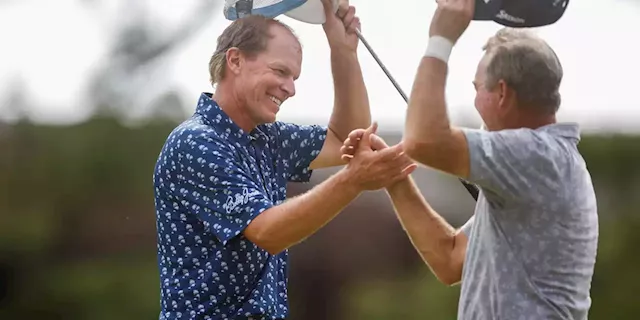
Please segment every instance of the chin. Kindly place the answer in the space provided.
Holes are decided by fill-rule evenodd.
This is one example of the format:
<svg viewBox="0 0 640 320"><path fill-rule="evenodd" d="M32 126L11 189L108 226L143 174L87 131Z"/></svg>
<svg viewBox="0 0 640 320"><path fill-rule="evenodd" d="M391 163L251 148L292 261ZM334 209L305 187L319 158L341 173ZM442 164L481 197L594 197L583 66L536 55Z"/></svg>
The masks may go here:
<svg viewBox="0 0 640 320"><path fill-rule="evenodd" d="M269 112L265 112L260 118L261 121L259 122L264 123L272 123L276 121L276 113Z"/></svg>
<svg viewBox="0 0 640 320"><path fill-rule="evenodd" d="M266 118L264 122L265 123L274 123L276 120L276 115L274 114L270 117L266 117Z"/></svg>
<svg viewBox="0 0 640 320"><path fill-rule="evenodd" d="M279 110L279 106L274 108L275 104L273 105L272 105L267 108L263 109L264 112L262 117L265 123L272 123L276 121L277 114Z"/></svg>

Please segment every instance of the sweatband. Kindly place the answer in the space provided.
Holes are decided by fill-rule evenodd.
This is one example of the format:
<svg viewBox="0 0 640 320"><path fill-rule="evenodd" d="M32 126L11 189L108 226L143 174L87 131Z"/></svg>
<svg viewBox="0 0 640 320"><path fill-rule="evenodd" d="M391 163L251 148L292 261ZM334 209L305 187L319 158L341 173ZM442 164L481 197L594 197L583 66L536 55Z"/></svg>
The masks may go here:
<svg viewBox="0 0 640 320"><path fill-rule="evenodd" d="M438 59L446 63L447 63L453 48L453 43L446 38L441 36L436 35L431 37L430 36L428 43L426 51L423 57L433 57Z"/></svg>

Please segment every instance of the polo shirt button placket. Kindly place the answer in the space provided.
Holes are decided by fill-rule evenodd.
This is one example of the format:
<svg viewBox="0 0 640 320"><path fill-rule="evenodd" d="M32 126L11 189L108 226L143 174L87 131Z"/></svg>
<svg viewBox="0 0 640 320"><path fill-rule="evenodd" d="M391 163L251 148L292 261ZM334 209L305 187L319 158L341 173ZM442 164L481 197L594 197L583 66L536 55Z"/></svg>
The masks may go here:
<svg viewBox="0 0 640 320"><path fill-rule="evenodd" d="M273 196L273 192L268 187L267 183L269 177L265 177L264 168L264 163L261 154L261 150L260 139L250 134L251 145L254 155L257 166L259 176L258 178L265 192L273 202L274 201Z"/></svg>

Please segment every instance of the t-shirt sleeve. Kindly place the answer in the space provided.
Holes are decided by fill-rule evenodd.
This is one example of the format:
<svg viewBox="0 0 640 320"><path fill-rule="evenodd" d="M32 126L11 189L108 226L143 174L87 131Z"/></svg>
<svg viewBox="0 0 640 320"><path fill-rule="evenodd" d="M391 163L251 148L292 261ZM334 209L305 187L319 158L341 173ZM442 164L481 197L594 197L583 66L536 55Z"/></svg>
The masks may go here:
<svg viewBox="0 0 640 320"><path fill-rule="evenodd" d="M242 165L236 158L232 149L226 142L220 139L210 137L206 134L183 134L184 138L179 142L169 170L173 171L170 178L175 182L171 183L171 187L183 206L199 218L208 229L224 244L241 233L257 215L270 208L274 205L264 190L260 188L249 173L244 170Z"/></svg>
<svg viewBox="0 0 640 320"><path fill-rule="evenodd" d="M327 136L327 127L316 125L302 125L280 122L276 122L278 138L278 152L287 164L287 168L289 176L288 181L297 182L309 182L313 171L308 168L312 161L319 155Z"/></svg>
<svg viewBox="0 0 640 320"><path fill-rule="evenodd" d="M497 196L504 199L509 198L527 199L537 195L550 192L555 187L554 180L558 174L557 160L558 156L557 142L553 138L530 129L517 129L492 132L483 130L463 129L468 143L470 159L470 172L467 180L481 187L486 196Z"/></svg>
<svg viewBox="0 0 640 320"><path fill-rule="evenodd" d="M467 222L459 229L467 236L465 237L470 238L471 231L474 224L475 216L476 215L472 216L467 220Z"/></svg>

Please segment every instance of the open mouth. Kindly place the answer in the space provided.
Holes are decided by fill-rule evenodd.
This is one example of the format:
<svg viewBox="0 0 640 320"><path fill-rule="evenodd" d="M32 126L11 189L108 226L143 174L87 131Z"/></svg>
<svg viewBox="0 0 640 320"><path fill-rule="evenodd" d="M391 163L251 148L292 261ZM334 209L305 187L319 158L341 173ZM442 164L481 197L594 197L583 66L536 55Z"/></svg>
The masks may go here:
<svg viewBox="0 0 640 320"><path fill-rule="evenodd" d="M282 104L282 101L274 96L272 96L270 95L269 97L271 101L275 103L278 107Z"/></svg>

